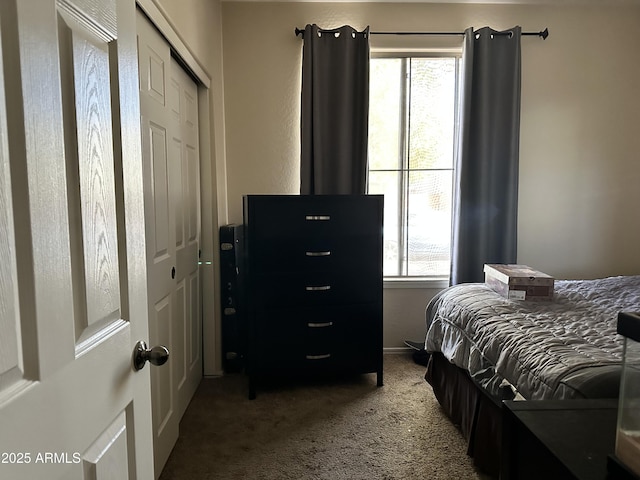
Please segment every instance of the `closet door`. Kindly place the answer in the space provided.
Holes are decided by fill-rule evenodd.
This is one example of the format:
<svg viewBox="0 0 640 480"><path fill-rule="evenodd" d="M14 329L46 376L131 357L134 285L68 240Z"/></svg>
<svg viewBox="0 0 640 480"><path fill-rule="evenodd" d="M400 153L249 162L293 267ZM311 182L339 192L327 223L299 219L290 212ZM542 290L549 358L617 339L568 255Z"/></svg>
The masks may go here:
<svg viewBox="0 0 640 480"><path fill-rule="evenodd" d="M170 368L154 371L151 379L156 473L161 471L177 439L180 420L202 376L202 331L198 260L200 232L199 199L199 171L197 86L171 55L170 46L144 16L138 12L138 52L139 56L142 138L142 146L145 171L145 212L148 242L147 259L149 274L149 329L151 342L167 345L171 351Z"/></svg>

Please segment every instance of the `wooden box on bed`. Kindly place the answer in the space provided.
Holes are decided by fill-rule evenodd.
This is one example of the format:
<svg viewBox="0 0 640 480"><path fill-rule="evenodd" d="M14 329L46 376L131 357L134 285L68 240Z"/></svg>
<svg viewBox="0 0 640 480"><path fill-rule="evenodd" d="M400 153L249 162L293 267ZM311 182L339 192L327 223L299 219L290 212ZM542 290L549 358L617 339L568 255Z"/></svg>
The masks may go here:
<svg viewBox="0 0 640 480"><path fill-rule="evenodd" d="M485 283L502 296L509 299L518 300L545 300L549 301L553 299L554 291L554 278L544 273L537 271L526 265L506 264L484 264Z"/></svg>

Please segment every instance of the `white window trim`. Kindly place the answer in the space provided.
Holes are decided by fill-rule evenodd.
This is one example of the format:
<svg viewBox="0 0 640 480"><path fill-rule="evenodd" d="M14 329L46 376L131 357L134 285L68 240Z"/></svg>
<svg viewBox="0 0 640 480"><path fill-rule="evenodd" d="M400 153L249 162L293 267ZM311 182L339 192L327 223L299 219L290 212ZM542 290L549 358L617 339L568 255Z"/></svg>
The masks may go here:
<svg viewBox="0 0 640 480"><path fill-rule="evenodd" d="M392 277L388 276L383 278L383 289L441 289L449 287L449 277L429 277L407 276L402 277L397 276Z"/></svg>

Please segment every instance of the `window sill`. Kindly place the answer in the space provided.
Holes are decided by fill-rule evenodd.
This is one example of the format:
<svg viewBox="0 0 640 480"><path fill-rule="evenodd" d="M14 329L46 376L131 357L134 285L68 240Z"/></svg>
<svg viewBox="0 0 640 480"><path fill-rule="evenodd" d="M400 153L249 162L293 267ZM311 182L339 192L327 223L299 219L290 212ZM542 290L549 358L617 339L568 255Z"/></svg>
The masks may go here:
<svg viewBox="0 0 640 480"><path fill-rule="evenodd" d="M441 289L449 287L449 277L384 277L383 286L386 289Z"/></svg>

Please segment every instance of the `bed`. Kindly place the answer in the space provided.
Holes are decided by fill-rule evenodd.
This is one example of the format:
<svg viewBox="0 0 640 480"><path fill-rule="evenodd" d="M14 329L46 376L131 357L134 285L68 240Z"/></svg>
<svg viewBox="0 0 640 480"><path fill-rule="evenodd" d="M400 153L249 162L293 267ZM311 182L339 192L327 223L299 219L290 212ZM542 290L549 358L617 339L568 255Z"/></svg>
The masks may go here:
<svg viewBox="0 0 640 480"><path fill-rule="evenodd" d="M619 378L623 347L622 338L616 334L617 314L621 311L638 311L640 307L640 275L611 277L593 280L556 280L554 301L516 301L503 298L485 284L462 284L443 290L429 302L426 312L427 333L424 347L431 355L425 377L448 416L459 426L468 443L468 452L478 467L486 473L496 475L499 467L500 425L500 403L503 398L526 400L596 398L616 398L619 388Z"/></svg>

